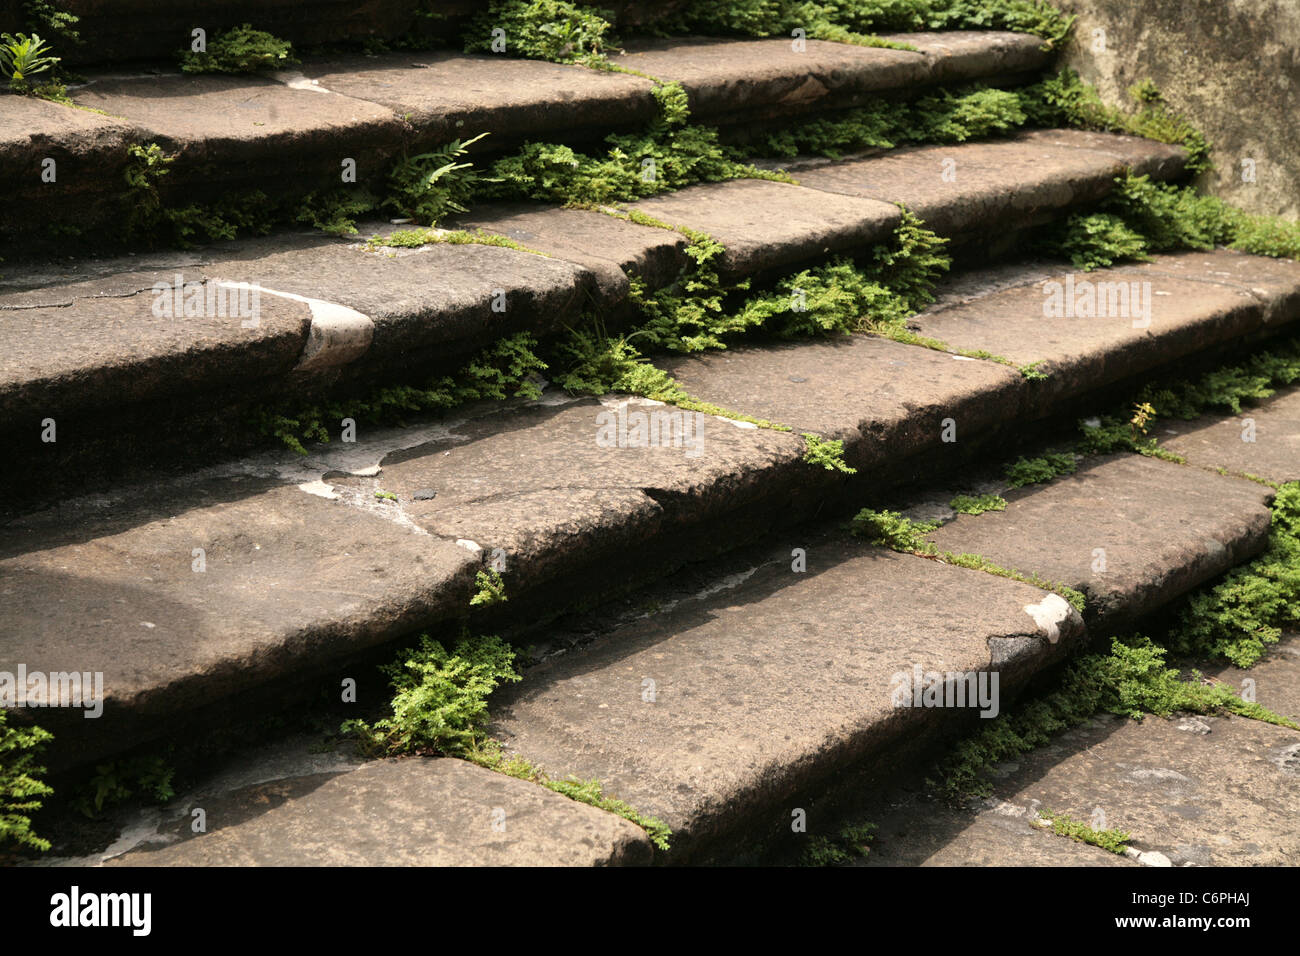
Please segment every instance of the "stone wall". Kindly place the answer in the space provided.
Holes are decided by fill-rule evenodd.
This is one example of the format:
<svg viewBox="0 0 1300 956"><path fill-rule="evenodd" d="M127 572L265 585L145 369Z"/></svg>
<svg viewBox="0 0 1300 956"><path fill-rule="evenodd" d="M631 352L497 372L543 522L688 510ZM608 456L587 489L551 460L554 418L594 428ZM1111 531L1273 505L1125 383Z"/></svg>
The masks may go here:
<svg viewBox="0 0 1300 956"><path fill-rule="evenodd" d="M1074 36L1064 53L1064 60L1099 88L1107 103L1127 101L1127 87L1148 77L1160 87L1169 103L1204 131L1214 145L1212 156L1217 168L1201 177L1205 189L1253 212L1300 218L1300 2L1296 0L1058 0L1059 6L1078 15Z"/></svg>

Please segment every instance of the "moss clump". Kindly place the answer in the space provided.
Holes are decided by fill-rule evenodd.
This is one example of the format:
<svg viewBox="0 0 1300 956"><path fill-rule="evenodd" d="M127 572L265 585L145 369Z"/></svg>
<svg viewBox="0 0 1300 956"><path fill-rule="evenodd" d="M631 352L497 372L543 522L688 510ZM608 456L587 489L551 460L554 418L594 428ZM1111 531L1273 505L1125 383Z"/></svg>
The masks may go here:
<svg viewBox="0 0 1300 956"><path fill-rule="evenodd" d="M488 606L508 601L502 576L496 569L478 570L475 577L476 591L470 601L470 606Z"/></svg>
<svg viewBox="0 0 1300 956"><path fill-rule="evenodd" d="M1049 482L1058 477L1075 473L1078 465L1074 455L1068 452L1053 453L1030 459L1020 457L1006 468L1006 478L1011 487L1016 488L1032 484Z"/></svg>
<svg viewBox="0 0 1300 956"><path fill-rule="evenodd" d="M559 63L582 63L596 65L604 61L611 24L594 9L559 0L495 0L472 21L467 31L466 52L503 52L511 56L546 60ZM504 50L493 50L499 40L504 40Z"/></svg>
<svg viewBox="0 0 1300 956"><path fill-rule="evenodd" d="M1191 595L1168 639L1171 647L1178 653L1221 656L1241 667L1248 667L1260 659L1269 645L1277 642L1285 628L1300 625L1300 482L1280 486L1273 503L1268 547L1263 555L1229 572L1218 584Z"/></svg>
<svg viewBox="0 0 1300 956"><path fill-rule="evenodd" d="M204 52L187 51L181 54L181 70L187 73L212 73L245 74L282 69L300 63L294 56L291 44L263 31L256 30L250 24L246 23L222 33L212 39Z"/></svg>
<svg viewBox="0 0 1300 956"><path fill-rule="evenodd" d="M874 824L867 823L845 827L832 837L817 835L812 836L800 859L800 864L804 866L821 867L843 865L866 857L870 851L870 844L875 835L877 828Z"/></svg>
<svg viewBox="0 0 1300 956"><path fill-rule="evenodd" d="M88 818L98 817L106 807L117 805L139 793L157 803L164 803L176 795L172 783L175 771L162 757L154 755L119 760L97 766L94 774L72 797L72 806Z"/></svg>
<svg viewBox="0 0 1300 956"><path fill-rule="evenodd" d="M0 709L0 844L6 842L43 851L50 849L50 843L33 832L29 814L41 808L42 798L54 792L41 778L46 768L37 764L38 755L45 744L54 738L50 733L38 727L16 727L8 725L8 713Z"/></svg>
<svg viewBox="0 0 1300 956"><path fill-rule="evenodd" d="M1128 833L1117 829L1097 830L1087 825L1072 819L1066 814L1046 810L1040 812L1040 818L1049 824L1055 834L1067 837L1075 841L1093 845L1119 855L1124 855L1130 837Z"/></svg>
<svg viewBox="0 0 1300 956"><path fill-rule="evenodd" d="M961 494L956 496L950 501L949 506L955 511L961 514L978 515L991 511L1005 511L1007 506L1006 500L1000 496L992 494L970 495Z"/></svg>
<svg viewBox="0 0 1300 956"><path fill-rule="evenodd" d="M941 525L936 521L919 521L907 518L898 512L863 509L852 519L850 527L852 533L864 538L874 545L884 546L900 552L934 553L936 547L925 537Z"/></svg>
<svg viewBox="0 0 1300 956"><path fill-rule="evenodd" d="M856 469L848 466L843 457L844 452L842 440L824 439L814 433L802 433L805 444L805 452L802 461L829 471L837 471L847 474L856 474Z"/></svg>
<svg viewBox="0 0 1300 956"><path fill-rule="evenodd" d="M462 757L478 749L486 738L487 699L500 685L522 679L514 667L515 652L496 636L471 636L465 632L450 650L427 635L422 636L419 646L401 654L394 663L383 669L395 692L391 706L393 716L377 720L373 725L359 719L344 721L339 732L356 738L364 751L374 754L395 753L434 753Z"/></svg>

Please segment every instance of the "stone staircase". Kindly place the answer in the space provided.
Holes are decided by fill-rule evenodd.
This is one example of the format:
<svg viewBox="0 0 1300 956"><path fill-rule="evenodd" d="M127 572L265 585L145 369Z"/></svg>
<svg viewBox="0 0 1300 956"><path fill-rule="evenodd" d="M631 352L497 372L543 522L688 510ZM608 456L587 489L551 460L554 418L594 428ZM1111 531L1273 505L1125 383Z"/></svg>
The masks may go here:
<svg viewBox="0 0 1300 956"><path fill-rule="evenodd" d="M471 626L539 649L521 684L492 698L493 736L552 775L586 778L673 828L671 851L656 850L639 826L532 784L446 757L361 761L286 733L239 750L95 859L118 864L627 864L759 860L790 850L790 812L848 790L884 791L896 766L966 728L969 714L891 705L891 676L911 669L997 673L1008 700L1075 650L1143 618L1264 549L1272 490L1239 475L1300 480L1294 393L1255 415L1278 440L1245 449L1225 424L1198 422L1170 443L1188 465L1127 455L1090 459L1071 477L1009 493L1006 514L956 517L933 534L935 542L1086 593L1086 612L1031 584L863 544L842 529L857 506L900 498L921 509L969 488L978 468L1057 435L1156 376L1211 367L1286 332L1300 316L1300 264L1220 251L1171 254L1090 274L1095 282L1150 283L1150 318L1044 317L1044 284L1074 280L1070 267L1024 254L1019 239L1107 196L1123 169L1175 182L1185 174L1182 148L1127 136L1063 129L782 164L798 184L752 179L697 185L623 206L724 243L723 276L760 282L888 240L906 207L952 244L963 265L908 327L948 351L868 335L751 346L657 360L696 399L792 428L781 432L718 416L700 416L697 447L603 447L598 421L663 408L637 396L575 397L547 384L539 399L473 404L295 453L268 446L245 425L249 412L281 401L393 385L456 367L484 346L516 332L552 337L592 313L626 324L633 280L663 289L687 263L685 235L587 209L488 203L442 225L505 236L533 251L476 244L384 245L396 224L364 221L356 239L294 229L181 251L123 250L50 258L21 232L34 219L104 231L119 215L127 145L156 142L178 155L164 188L170 196L214 197L243 187L301 196L335 178L342 157L373 178L399 154L490 131L496 154L535 137L581 143L655 116L648 78L488 55L406 53L309 59L298 72L265 78L196 77L140 68L162 43L143 35L139 47L111 46L70 95L103 115L18 96L0 97L0 182L13 197L0 286L0 430L10 462L0 486L0 670L103 672L104 713L93 721L71 708L16 711L56 734L43 760L64 780L121 755L242 735L318 703L351 678L372 707L387 694L373 667L423 632L450 637L464 624L484 562L504 557L509 602L470 615ZM686 87L695 122L735 128L812 116L943 83L1022 84L1049 63L1036 36L969 32L901 35L917 52L810 42L693 38L631 42L615 62ZM212 294L259 288L259 318L181 321L157 314L157 285ZM809 467L800 433L841 440L852 475ZM569 612L623 607L648 595L659 611L621 614L565 640ZM344 24L399 22L410 3L367 3ZM40 184L43 157L58 161L58 186ZM1111 557L1104 579L1089 568L1097 546ZM202 805L210 832L194 837L188 821Z"/></svg>

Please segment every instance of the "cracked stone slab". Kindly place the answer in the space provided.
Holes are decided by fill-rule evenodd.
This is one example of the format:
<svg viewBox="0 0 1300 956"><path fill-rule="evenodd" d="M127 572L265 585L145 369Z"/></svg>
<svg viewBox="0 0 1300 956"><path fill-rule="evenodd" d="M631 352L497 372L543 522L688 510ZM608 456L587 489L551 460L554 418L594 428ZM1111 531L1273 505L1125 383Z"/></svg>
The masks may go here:
<svg viewBox="0 0 1300 956"><path fill-rule="evenodd" d="M627 44L625 53L611 57L613 62L668 81L678 81L687 90L693 115L730 123L739 118L770 118L808 109L836 109L856 106L886 90L910 89L927 83L958 80L1037 69L1048 62L1039 39L1028 35L991 31L956 31L887 36L918 47L917 51L865 47L809 39L798 52L789 39L734 39L698 38L636 39Z"/></svg>
<svg viewBox="0 0 1300 956"><path fill-rule="evenodd" d="M505 692L495 707L492 732L510 748L553 774L600 778L607 790L673 827L673 859L680 860L735 828L791 814L783 801L837 769L843 769L917 730L918 721L956 716L957 708L904 707L893 704L912 672L989 672L992 638L1033 638L1036 650L1015 662L1017 676L1057 659L1083 635L1082 621L1069 606L1054 645L1025 610L1044 597L1039 589L976 572L868 547L843 535L809 548L806 573L793 573L786 562L766 565L735 587L614 630L579 655L564 655L531 669L524 683Z"/></svg>
<svg viewBox="0 0 1300 956"><path fill-rule="evenodd" d="M12 672L20 662L33 671L103 672L104 715L94 720L65 708L28 711L61 737L58 746L94 753L129 745L131 735L150 722L154 732L172 716L274 679L290 677L404 633L465 605L476 561L452 543L423 534L373 513L272 480L232 477L201 482L168 495L166 487L120 505L65 514L56 509L9 521L0 532L0 668Z"/></svg>
<svg viewBox="0 0 1300 956"><path fill-rule="evenodd" d="M1270 523L1271 490L1255 483L1130 454L1084 460L1078 472L1047 484L1006 491L1007 510L974 516L961 515L929 536L943 550L979 554L998 565L1063 583L1086 593L1089 614L1114 625L1141 616L1263 551Z"/></svg>
<svg viewBox="0 0 1300 956"><path fill-rule="evenodd" d="M762 347L738 347L694 357L668 360L662 364L692 396L728 408L742 409L748 414L845 442L845 460L857 468L881 466L937 445L946 419L956 420L958 441L1016 416L1025 382L1018 372L992 363L956 360L949 354L857 334L828 340Z"/></svg>
<svg viewBox="0 0 1300 956"><path fill-rule="evenodd" d="M209 833L163 847L138 849L107 861L109 866L595 866L649 864L654 852L646 832L623 818L570 799L541 786L451 758L415 758L378 760L339 774L284 780L255 786L236 795L235 815L246 818L225 826L220 808L208 814ZM237 803L274 805L250 815Z"/></svg>
<svg viewBox="0 0 1300 956"><path fill-rule="evenodd" d="M42 418L88 407L127 403L217 388L231 383L244 385L288 372L299 359L313 322L309 305L260 294L254 311L252 296L244 296L249 309L241 309L239 290L221 290L201 282L201 274L192 270L122 273L109 279L75 282L29 291L0 294L0 335L6 344L0 359L0 417L10 422L31 418L33 428ZM176 316L176 291L183 289L182 299L192 294L225 304L227 315ZM160 300L170 307L174 317L156 314ZM161 300L153 291L156 282L169 284Z"/></svg>
<svg viewBox="0 0 1300 956"><path fill-rule="evenodd" d="M802 186L835 194L901 203L942 236L959 237L975 233L990 237L998 229L1018 228L1049 221L1065 209L1101 199L1112 190L1115 176L1126 166L1155 179L1170 179L1181 173L1186 155L1181 148L1133 137L1069 130L1022 132L1003 139L956 145L936 145L895 148L867 158L830 163L795 163L790 169Z"/></svg>
<svg viewBox="0 0 1300 956"><path fill-rule="evenodd" d="M1159 437L1161 446L1187 459L1190 464L1213 469L1223 468L1236 474L1255 475L1279 483L1300 480L1300 388L1290 388L1255 406L1244 407L1239 415L1207 416L1191 421L1162 421L1157 424L1153 433Z"/></svg>
<svg viewBox="0 0 1300 956"><path fill-rule="evenodd" d="M796 436L756 429L642 400L610 397L602 401L587 399L552 407L543 405L458 424L443 438L387 455L380 464L382 489L395 495L412 521L440 538L470 540L486 551L504 549L511 587L530 585L561 569L587 563L600 554L629 556L655 538L726 512L741 502L769 492L768 485L808 468L800 462L801 443ZM660 442L639 448L633 415L643 415L660 430ZM601 444L602 424L624 423L624 446ZM368 488L369 479L341 475L328 477L335 488Z"/></svg>
<svg viewBox="0 0 1300 956"><path fill-rule="evenodd" d="M478 244L432 244L416 248L366 250L361 243L286 235L256 239L221 247L222 256L207 264L207 274L334 303L363 314L373 322L373 338L363 360L372 364L403 359L408 352L451 346L462 353L519 330L541 334L561 328L575 320L596 280L589 271L573 263L512 249Z"/></svg>
<svg viewBox="0 0 1300 956"><path fill-rule="evenodd" d="M1060 267L1045 275L1035 266L1026 267L1025 282L926 310L909 320L908 326L955 349L987 351L1021 366L1033 364L1049 378L1035 382L1027 394L1027 414L1038 417L1066 398L1160 369L1185 356L1214 350L1262 328L1271 319L1276 324L1300 318L1300 270L1284 270L1293 278L1289 287L1281 284L1280 270L1269 269L1272 289L1250 282L1251 258L1223 251L1196 257L1198 263L1183 265L1179 255L1161 256L1146 266L1102 269L1086 273ZM1219 275L1237 275L1237 282L1207 280L1191 276L1212 258L1221 258ZM1286 310L1276 307L1288 299L1292 302Z"/></svg>
<svg viewBox="0 0 1300 956"><path fill-rule="evenodd" d="M889 202L845 196L829 199L826 194L786 183L744 179L695 186L628 204L632 208L675 226L683 226L708 233L727 247L720 261L722 272L734 276L793 266L821 256L884 241L900 220L899 210Z"/></svg>

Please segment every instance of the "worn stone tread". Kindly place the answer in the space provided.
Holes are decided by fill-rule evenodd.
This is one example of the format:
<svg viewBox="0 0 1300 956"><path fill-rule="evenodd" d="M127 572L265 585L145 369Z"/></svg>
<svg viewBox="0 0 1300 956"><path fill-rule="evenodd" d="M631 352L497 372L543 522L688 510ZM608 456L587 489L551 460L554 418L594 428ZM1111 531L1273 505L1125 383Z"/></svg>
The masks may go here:
<svg viewBox="0 0 1300 956"><path fill-rule="evenodd" d="M1141 722L1100 714L1090 722L1053 738L1051 742L997 768L994 795L975 812L949 810L900 793L880 822L866 866L926 865L1028 865L1283 866L1300 864L1300 846L1291 809L1300 797L1300 732L1235 716L1146 717ZM1209 675L1240 689L1247 678L1254 681L1257 702L1293 719L1300 715L1300 649L1293 634L1250 670L1223 668ZM1039 810L1063 813L1082 823L1129 832L1137 858L1118 856L1029 826Z"/></svg>
<svg viewBox="0 0 1300 956"><path fill-rule="evenodd" d="M1127 453L1084 460L1078 472L1045 484L1006 491L1006 511L959 516L929 536L942 550L979 554L996 564L1074 587L1088 596L1089 618L1114 627L1155 611L1173 598L1262 552L1268 541L1270 489L1255 483Z"/></svg>
<svg viewBox="0 0 1300 956"><path fill-rule="evenodd" d="M1300 481L1300 388L1292 387L1256 406L1244 407L1240 414L1233 416L1205 416L1193 421L1162 421L1154 428L1162 447L1186 458L1190 464L1215 469L1223 468L1237 474L1256 476L1279 483Z"/></svg>
<svg viewBox="0 0 1300 956"><path fill-rule="evenodd" d="M510 749L555 773L597 778L613 793L673 827L673 860L687 860L740 824L791 818L789 798L836 769L854 765L891 741L915 731L930 709L893 706L899 672L1007 671L1019 677L1059 657L1084 633L1079 615L1059 596L976 572L868 547L843 536L809 544L807 573L793 573L787 560L766 564L733 588L620 629L583 651L540 665L496 704L492 730Z"/></svg>
<svg viewBox="0 0 1300 956"><path fill-rule="evenodd" d="M217 812L208 815L209 832L165 846L137 849L106 861L108 866L597 866L649 864L654 851L645 831L620 817L564 797L540 786L450 758L417 758L378 760L349 771L314 779L278 781L249 789L243 800L261 796L262 803L278 802L273 808L227 826Z"/></svg>

